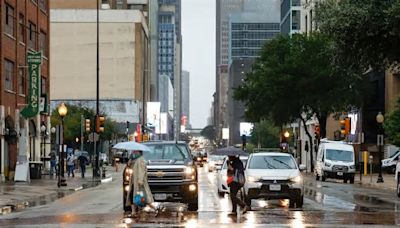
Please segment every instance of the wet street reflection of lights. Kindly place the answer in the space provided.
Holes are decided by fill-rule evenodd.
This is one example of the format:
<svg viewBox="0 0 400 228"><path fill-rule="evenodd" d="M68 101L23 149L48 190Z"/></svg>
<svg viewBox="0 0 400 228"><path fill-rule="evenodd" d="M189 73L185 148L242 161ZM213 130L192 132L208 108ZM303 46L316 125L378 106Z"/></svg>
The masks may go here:
<svg viewBox="0 0 400 228"><path fill-rule="evenodd" d="M243 227L247 228L251 228L255 226L256 222L256 217L254 212L250 212L246 214L245 217L245 226Z"/></svg>
<svg viewBox="0 0 400 228"><path fill-rule="evenodd" d="M197 219L192 218L188 220L187 221L185 225L186 228L193 228L198 227Z"/></svg>
<svg viewBox="0 0 400 228"><path fill-rule="evenodd" d="M289 200L287 199L283 199L279 201L279 205L283 207L285 207L289 206Z"/></svg>
<svg viewBox="0 0 400 228"><path fill-rule="evenodd" d="M294 219L291 224L292 227L301 228L305 227L304 223L303 222L303 216L301 211L294 211Z"/></svg>

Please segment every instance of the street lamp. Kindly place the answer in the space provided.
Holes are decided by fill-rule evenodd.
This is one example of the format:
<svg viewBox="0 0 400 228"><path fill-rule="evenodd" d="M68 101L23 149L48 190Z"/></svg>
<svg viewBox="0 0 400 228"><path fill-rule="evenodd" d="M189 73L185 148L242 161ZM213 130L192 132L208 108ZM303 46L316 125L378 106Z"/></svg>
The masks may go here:
<svg viewBox="0 0 400 228"><path fill-rule="evenodd" d="M67 184L64 175L64 118L67 114L68 110L64 103L60 103L62 104L58 107L58 112L61 118L62 123L62 127L61 131L62 135L60 138L63 140L60 140L61 148L62 148L59 157L59 168L60 172L58 180L58 187L63 186L67 186Z"/></svg>
<svg viewBox="0 0 400 228"><path fill-rule="evenodd" d="M290 134L287 130L284 134L284 136L287 140L290 136Z"/></svg>
<svg viewBox="0 0 400 228"><path fill-rule="evenodd" d="M382 174L382 149L384 142L383 130L382 125L384 121L384 117L380 111L376 117L376 120L378 124L378 130L377 141L377 145L379 149L379 165L380 163L379 170L379 175L377 181L377 183L382 183L384 182Z"/></svg>

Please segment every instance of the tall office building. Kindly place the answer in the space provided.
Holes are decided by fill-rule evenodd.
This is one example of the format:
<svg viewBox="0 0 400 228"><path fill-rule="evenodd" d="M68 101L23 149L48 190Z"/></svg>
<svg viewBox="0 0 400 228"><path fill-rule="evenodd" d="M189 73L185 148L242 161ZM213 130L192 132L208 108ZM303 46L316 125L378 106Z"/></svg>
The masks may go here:
<svg viewBox="0 0 400 228"><path fill-rule="evenodd" d="M228 120L231 144L237 144L241 143L240 123L245 122L244 115L244 105L240 102L233 100L233 89L239 86L242 82L246 73L251 70L251 66L256 58L259 57L262 47L267 41L272 39L280 34L280 0L245 0L243 6L243 11L238 13L233 13L229 15L228 58L228 72L229 76L228 85Z"/></svg>
<svg viewBox="0 0 400 228"><path fill-rule="evenodd" d="M182 109L181 119L183 122L184 120L186 124L181 123L183 126L184 124L187 129L190 125L190 73L187 71L183 71L182 74L182 78L181 82L182 86L181 85L182 91L181 107Z"/></svg>
<svg viewBox="0 0 400 228"><path fill-rule="evenodd" d="M244 5L244 0L217 0L216 3L216 92L214 98L213 107L214 109L213 122L217 130L217 138L221 140L222 134L222 128L227 127L228 123L227 119L228 117L228 111L227 107L228 97L228 64L229 30L229 17L231 13L238 12L242 12Z"/></svg>

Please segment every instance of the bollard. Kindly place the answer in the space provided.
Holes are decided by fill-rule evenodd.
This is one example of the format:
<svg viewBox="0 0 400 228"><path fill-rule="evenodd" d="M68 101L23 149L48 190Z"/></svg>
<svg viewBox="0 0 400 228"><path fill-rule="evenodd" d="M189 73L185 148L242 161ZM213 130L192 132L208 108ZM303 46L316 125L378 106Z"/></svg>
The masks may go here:
<svg viewBox="0 0 400 228"><path fill-rule="evenodd" d="M373 156L371 155L369 156L370 170L370 181L372 184L372 173L373 169L372 171Z"/></svg>
<svg viewBox="0 0 400 228"><path fill-rule="evenodd" d="M106 178L106 169L103 165L102 170L102 178Z"/></svg>
<svg viewBox="0 0 400 228"><path fill-rule="evenodd" d="M364 175L365 177L368 173L368 169L367 171L368 167L368 151L363 151L363 155L364 167Z"/></svg>

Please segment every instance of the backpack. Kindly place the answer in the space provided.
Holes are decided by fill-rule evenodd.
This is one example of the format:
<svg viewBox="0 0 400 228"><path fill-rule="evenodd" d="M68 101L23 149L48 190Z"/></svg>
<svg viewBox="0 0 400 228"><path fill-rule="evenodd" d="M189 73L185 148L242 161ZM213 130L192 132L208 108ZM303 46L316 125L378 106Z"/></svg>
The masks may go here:
<svg viewBox="0 0 400 228"><path fill-rule="evenodd" d="M239 172L239 170L236 170L233 181L237 183L241 186L244 186L245 182L245 178L243 172Z"/></svg>

